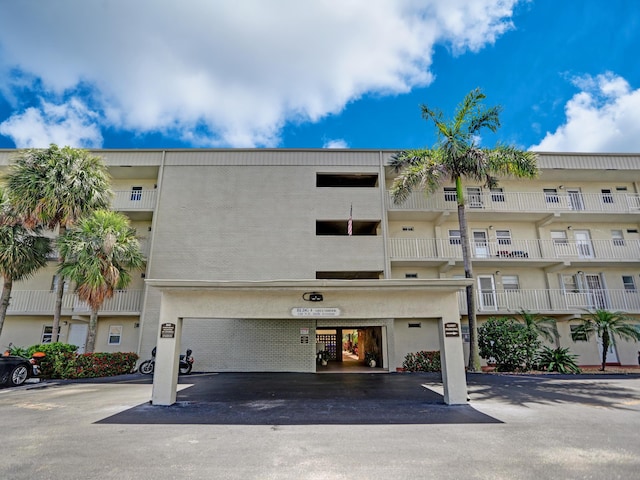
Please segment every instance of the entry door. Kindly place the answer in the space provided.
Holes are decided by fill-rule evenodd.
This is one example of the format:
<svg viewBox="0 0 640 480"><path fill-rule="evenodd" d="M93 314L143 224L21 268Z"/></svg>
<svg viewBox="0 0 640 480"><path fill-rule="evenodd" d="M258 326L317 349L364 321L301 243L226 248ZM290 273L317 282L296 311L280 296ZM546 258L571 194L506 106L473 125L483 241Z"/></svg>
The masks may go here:
<svg viewBox="0 0 640 480"><path fill-rule="evenodd" d="M594 254L591 240L589 231L583 230L576 230L574 234L579 258L593 258Z"/></svg>
<svg viewBox="0 0 640 480"><path fill-rule="evenodd" d="M488 236L486 230L473 230L472 233L472 246L474 250L474 256L477 258L488 258L490 255L488 243Z"/></svg>
<svg viewBox="0 0 640 480"><path fill-rule="evenodd" d="M603 285L601 277L599 274L585 274L586 288L589 295L590 308L603 309L609 308L606 296L606 291Z"/></svg>
<svg viewBox="0 0 640 480"><path fill-rule="evenodd" d="M467 187L467 203L470 208L483 208L482 191L480 187Z"/></svg>
<svg viewBox="0 0 640 480"><path fill-rule="evenodd" d="M84 353L86 345L86 341L88 332L88 324L71 324L69 329L69 333L67 343L78 346L77 353Z"/></svg>
<svg viewBox="0 0 640 480"><path fill-rule="evenodd" d="M580 189L567 189L568 198L569 202L569 208L573 210L584 210L584 204L582 194Z"/></svg>
<svg viewBox="0 0 640 480"><path fill-rule="evenodd" d="M606 358L607 363L619 363L618 354L617 356L617 351L614 344L613 344L610 339L610 343L607 354L607 360ZM601 362L603 349L602 339L598 336L598 344L599 358Z"/></svg>
<svg viewBox="0 0 640 480"><path fill-rule="evenodd" d="M480 275L478 277L479 298L480 308L483 310L497 310L497 303L494 280L493 276L489 275L484 276Z"/></svg>

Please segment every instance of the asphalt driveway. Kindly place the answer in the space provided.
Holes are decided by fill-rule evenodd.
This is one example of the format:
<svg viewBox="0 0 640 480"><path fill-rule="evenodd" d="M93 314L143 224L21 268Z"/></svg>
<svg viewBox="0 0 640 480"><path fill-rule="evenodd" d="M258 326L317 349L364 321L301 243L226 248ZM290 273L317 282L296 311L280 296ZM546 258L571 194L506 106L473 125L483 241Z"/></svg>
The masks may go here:
<svg viewBox="0 0 640 480"><path fill-rule="evenodd" d="M513 480L637 478L640 470L640 376L581 375L572 377L469 374L470 405L450 407L443 404L437 374L341 375L225 373L181 376L176 405L168 407L150 406L151 378L132 374L110 379L47 383L0 389L0 414L4 434L0 454L0 478L14 480L67 480L106 479L110 480L291 479L470 479Z"/></svg>

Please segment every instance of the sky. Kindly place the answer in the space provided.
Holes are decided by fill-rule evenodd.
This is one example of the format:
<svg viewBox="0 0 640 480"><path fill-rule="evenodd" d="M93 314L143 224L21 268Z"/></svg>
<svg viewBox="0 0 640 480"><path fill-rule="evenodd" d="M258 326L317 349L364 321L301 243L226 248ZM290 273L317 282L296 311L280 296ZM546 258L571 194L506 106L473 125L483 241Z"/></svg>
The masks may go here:
<svg viewBox="0 0 640 480"><path fill-rule="evenodd" d="M636 0L197 0L182 1L156 0L0 0L0 148L46 147L51 143L87 148L320 148L399 149L433 147L437 139L433 124L421 117L421 105L440 110L449 119L465 95L477 87L486 95L485 106L501 105L501 128L494 134L484 131L477 140L485 148L500 142L535 151L638 153L640 149L640 2Z"/></svg>

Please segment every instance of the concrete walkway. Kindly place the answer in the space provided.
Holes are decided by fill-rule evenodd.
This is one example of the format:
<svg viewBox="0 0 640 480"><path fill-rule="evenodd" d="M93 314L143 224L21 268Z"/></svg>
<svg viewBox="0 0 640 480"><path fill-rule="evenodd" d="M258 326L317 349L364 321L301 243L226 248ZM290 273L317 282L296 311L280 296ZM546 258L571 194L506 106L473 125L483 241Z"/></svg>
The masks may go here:
<svg viewBox="0 0 640 480"><path fill-rule="evenodd" d="M13 480L32 479L258 479L531 479L636 478L640 467L640 376L565 376L469 375L470 405L450 407L443 404L437 375L422 374L356 375L269 374L222 374L181 376L177 405L166 407L150 406L151 378L134 375L99 381L52 382L0 390L0 415L3 427L0 478Z"/></svg>

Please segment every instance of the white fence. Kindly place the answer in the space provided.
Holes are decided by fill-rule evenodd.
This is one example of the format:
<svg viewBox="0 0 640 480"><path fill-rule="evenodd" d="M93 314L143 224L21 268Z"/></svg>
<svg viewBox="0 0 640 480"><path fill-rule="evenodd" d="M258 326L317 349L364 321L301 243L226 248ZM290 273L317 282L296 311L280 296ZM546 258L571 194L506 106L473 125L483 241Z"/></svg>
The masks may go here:
<svg viewBox="0 0 640 480"><path fill-rule="evenodd" d="M8 314L49 314L53 315L55 304L56 296L54 291L35 291L13 290L11 293L10 303L8 309ZM106 314L139 313L141 310L142 290L121 290L115 292L113 297L105 301L98 313ZM80 314L85 315L90 314L90 307L85 303L80 301L76 294L68 293L63 298L62 312L66 315Z"/></svg>

